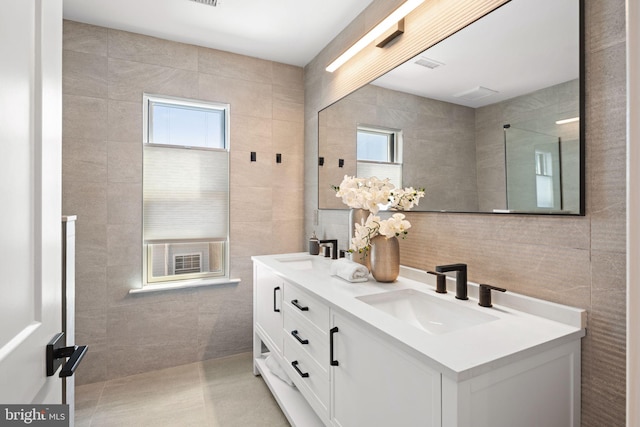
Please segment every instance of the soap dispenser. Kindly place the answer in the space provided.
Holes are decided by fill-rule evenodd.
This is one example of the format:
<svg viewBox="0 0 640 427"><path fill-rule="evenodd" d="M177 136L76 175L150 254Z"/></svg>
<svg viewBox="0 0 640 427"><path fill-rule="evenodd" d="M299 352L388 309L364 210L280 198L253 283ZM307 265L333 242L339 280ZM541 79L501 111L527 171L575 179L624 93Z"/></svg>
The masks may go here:
<svg viewBox="0 0 640 427"><path fill-rule="evenodd" d="M309 240L309 251L310 255L318 255L319 253L319 240L316 235L314 230Z"/></svg>

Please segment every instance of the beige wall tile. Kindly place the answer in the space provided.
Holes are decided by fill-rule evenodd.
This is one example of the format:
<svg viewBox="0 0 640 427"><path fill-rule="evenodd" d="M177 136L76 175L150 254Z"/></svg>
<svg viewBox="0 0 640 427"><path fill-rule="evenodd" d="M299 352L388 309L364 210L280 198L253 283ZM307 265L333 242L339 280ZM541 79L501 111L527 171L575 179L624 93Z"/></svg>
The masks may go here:
<svg viewBox="0 0 640 427"><path fill-rule="evenodd" d="M66 214L73 215L78 215L78 227L82 227L86 224L106 224L107 220L107 188L106 183L102 182L63 181L63 210Z"/></svg>
<svg viewBox="0 0 640 427"><path fill-rule="evenodd" d="M231 134L230 149L233 153L234 151L249 152L254 151L267 152L272 152L272 130L275 124L271 119L239 115L232 111L233 120L230 126Z"/></svg>
<svg viewBox="0 0 640 427"><path fill-rule="evenodd" d="M110 184L115 183L141 184L143 179L142 162L143 164L143 150L142 143L138 141L133 143L129 142L122 143L122 142L109 141L107 145L108 147L108 181ZM138 199L140 199L141 192L137 193Z"/></svg>
<svg viewBox="0 0 640 427"><path fill-rule="evenodd" d="M107 176L107 148L104 141L96 140L66 138L63 140L62 153L62 159L63 179L65 183L71 181L80 182L105 183Z"/></svg>
<svg viewBox="0 0 640 427"><path fill-rule="evenodd" d="M63 27L63 49L103 56L107 56L108 34L108 30L105 28L68 20L65 20Z"/></svg>
<svg viewBox="0 0 640 427"><path fill-rule="evenodd" d="M275 163L275 154L270 151L266 151L256 150L256 162L250 162L250 151L240 151L236 150L230 152L230 181L231 191L248 187L264 187L271 186L273 182L272 175L272 170Z"/></svg>
<svg viewBox="0 0 640 427"><path fill-rule="evenodd" d="M273 191L271 187L246 187L230 193L230 215L232 221L255 222L270 221L272 216Z"/></svg>
<svg viewBox="0 0 640 427"><path fill-rule="evenodd" d="M125 224L130 224L139 225L142 214L142 205L141 201L142 189L142 182L135 183L118 182L114 183L109 183L107 191L108 203L108 225Z"/></svg>
<svg viewBox="0 0 640 427"><path fill-rule="evenodd" d="M241 218L232 218L230 224L230 257L234 258L246 256L246 254L257 255L264 255L274 253L273 249L274 245L272 238L272 221L254 222L243 222Z"/></svg>
<svg viewBox="0 0 640 427"><path fill-rule="evenodd" d="M134 102L128 102L112 100L108 100L108 137L109 141L127 142L131 142L137 145L141 151L143 135L142 97Z"/></svg>
<svg viewBox="0 0 640 427"><path fill-rule="evenodd" d="M77 95L101 98L107 98L107 57L70 50L63 50L63 93L69 95Z"/></svg>
<svg viewBox="0 0 640 427"><path fill-rule="evenodd" d="M273 70L272 79L272 84L280 86L284 86L292 89L297 88L297 91L301 91L304 97L304 72L303 68L287 64L273 62L272 65Z"/></svg>
<svg viewBox="0 0 640 427"><path fill-rule="evenodd" d="M133 264L137 264L142 263L140 246L142 241L142 227L140 222L132 224L128 223L109 224L107 227L107 266L127 266Z"/></svg>
<svg viewBox="0 0 640 427"><path fill-rule="evenodd" d="M272 84L273 75L273 62L218 50L203 48L199 48L199 64L198 71L201 73L210 74L219 77L225 77L247 81L251 82Z"/></svg>
<svg viewBox="0 0 640 427"><path fill-rule="evenodd" d="M98 140L103 141L107 139L107 100L90 97L70 95L63 95L63 140L70 139Z"/></svg>
<svg viewBox="0 0 640 427"><path fill-rule="evenodd" d="M199 94L202 99L219 102L229 103L231 106L231 115L238 115L272 119L273 106L271 90L271 85L266 83L249 81L227 77L221 77L212 75L200 74L199 79Z"/></svg>
<svg viewBox="0 0 640 427"><path fill-rule="evenodd" d="M160 94L186 98L197 98L198 76L197 72L137 62L109 58L109 88L108 92L110 99L126 101L141 102L143 93Z"/></svg>
<svg viewBox="0 0 640 427"><path fill-rule="evenodd" d="M108 53L109 57L149 64L161 65L162 66L197 71L198 57L198 49L196 46L174 42L157 38L134 33L110 29L108 32Z"/></svg>

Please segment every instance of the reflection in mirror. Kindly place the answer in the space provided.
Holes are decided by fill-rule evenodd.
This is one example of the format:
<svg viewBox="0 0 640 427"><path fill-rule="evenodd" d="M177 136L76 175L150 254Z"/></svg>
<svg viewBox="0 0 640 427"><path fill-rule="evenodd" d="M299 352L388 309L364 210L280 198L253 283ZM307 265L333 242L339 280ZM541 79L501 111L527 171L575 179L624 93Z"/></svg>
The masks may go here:
<svg viewBox="0 0 640 427"><path fill-rule="evenodd" d="M582 143L580 72L580 0L513 0L469 26L323 110L319 114L319 154L326 161L319 169L319 208L324 209L345 209L331 187L340 183L345 175L366 177L391 178L396 186L424 187L427 195L414 210L466 212L512 212L566 214L583 214Z"/></svg>
<svg viewBox="0 0 640 427"><path fill-rule="evenodd" d="M370 126L358 125L356 137L356 176L360 178L365 178L374 176L379 177L389 178L390 182L397 188L402 188L402 134L401 130Z"/></svg>

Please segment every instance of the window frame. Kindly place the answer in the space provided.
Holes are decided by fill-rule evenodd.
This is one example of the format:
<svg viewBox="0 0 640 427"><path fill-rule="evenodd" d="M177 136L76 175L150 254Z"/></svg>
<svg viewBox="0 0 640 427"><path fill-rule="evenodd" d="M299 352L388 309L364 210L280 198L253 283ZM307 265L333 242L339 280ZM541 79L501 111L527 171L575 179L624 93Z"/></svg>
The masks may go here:
<svg viewBox="0 0 640 427"><path fill-rule="evenodd" d="M230 104L225 103L204 101L177 97L143 93L143 145L160 146L174 148L182 148L202 150L225 151L229 151L229 144ZM224 125L225 129L224 148L217 148L193 146L178 144L158 144L150 140L152 136L151 127L153 117L150 104L154 102L206 110L215 110L224 111Z"/></svg>
<svg viewBox="0 0 640 427"><path fill-rule="evenodd" d="M227 165L230 160L230 104L182 98L178 97L143 93L143 140L142 147L148 146L165 148L169 150L178 149L227 152ZM142 290L150 290L155 288L199 286L209 284L221 284L234 282L236 279L230 279L230 239L229 235L230 223L230 174L227 172L227 202L226 219L227 225L226 236L218 238L187 239L145 240L143 223L142 247L143 255L143 273ZM219 110L224 111L224 148L217 148L196 146L154 143L150 139L150 131L153 121L150 105L154 102L171 105L184 106L207 110ZM149 261L152 257L153 245L161 243L183 243L187 241L202 243L223 242L222 258L223 272L205 272L153 277L152 272L153 267Z"/></svg>
<svg viewBox="0 0 640 427"><path fill-rule="evenodd" d="M358 124L356 130L356 142L358 139L359 132L379 135L383 135L387 137L387 161L381 161L361 159L358 158L356 149L356 161L359 162L375 163L394 164L403 164L402 155L402 148L403 140L402 130L398 129L375 126L362 124Z"/></svg>

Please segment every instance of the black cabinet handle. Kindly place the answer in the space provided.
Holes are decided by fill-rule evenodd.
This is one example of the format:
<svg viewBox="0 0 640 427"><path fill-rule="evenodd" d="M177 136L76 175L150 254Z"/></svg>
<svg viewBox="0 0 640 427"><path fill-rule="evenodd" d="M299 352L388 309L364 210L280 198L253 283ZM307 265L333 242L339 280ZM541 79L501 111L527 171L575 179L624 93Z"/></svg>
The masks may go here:
<svg viewBox="0 0 640 427"><path fill-rule="evenodd" d="M309 309L309 307L301 306L298 301L299 300L295 299L291 301L291 304L298 308L299 310L304 311L308 311Z"/></svg>
<svg viewBox="0 0 640 427"><path fill-rule="evenodd" d="M334 360L334 334L338 332L339 331L338 327L333 327L330 331L330 365L333 366L339 366L339 362L336 360Z"/></svg>
<svg viewBox="0 0 640 427"><path fill-rule="evenodd" d="M306 339L302 339L298 334L298 331L296 330L291 331L292 336L297 339L297 341L301 343L302 344L307 344L310 342Z"/></svg>
<svg viewBox="0 0 640 427"><path fill-rule="evenodd" d="M273 311L276 312L280 312L280 308L279 310L276 305L277 299L277 297L276 292L281 289L279 286L277 287L275 287L273 291Z"/></svg>
<svg viewBox="0 0 640 427"><path fill-rule="evenodd" d="M298 361L294 361L290 363L293 367L302 378L306 378L309 377L309 373L305 373L301 371L298 367L299 362Z"/></svg>

